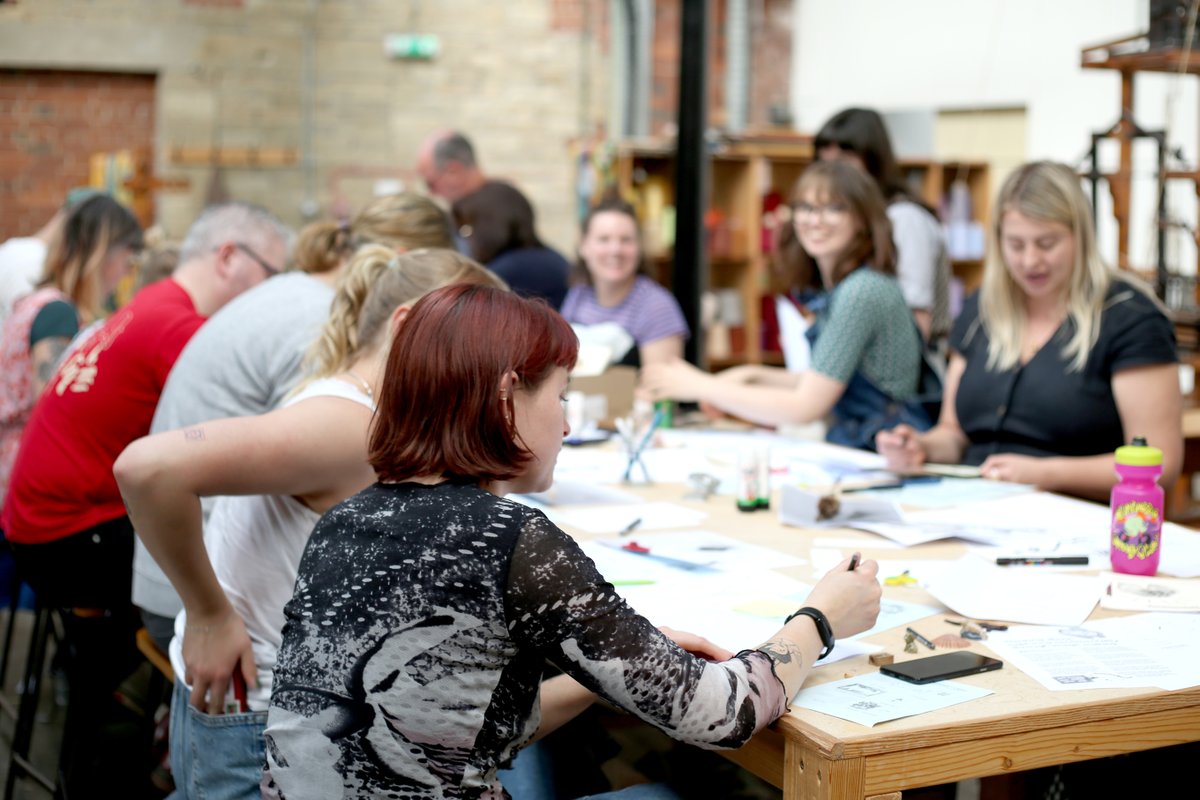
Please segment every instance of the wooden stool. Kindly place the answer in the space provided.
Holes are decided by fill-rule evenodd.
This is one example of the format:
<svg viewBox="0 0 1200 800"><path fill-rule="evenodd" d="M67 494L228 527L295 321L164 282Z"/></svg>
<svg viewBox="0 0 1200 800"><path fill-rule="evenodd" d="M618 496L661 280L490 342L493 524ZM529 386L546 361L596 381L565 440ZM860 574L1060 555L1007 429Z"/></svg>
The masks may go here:
<svg viewBox="0 0 1200 800"><path fill-rule="evenodd" d="M169 658L156 643L148 630L143 627L138 630L136 636L137 648L153 668L146 692L146 711L149 722L149 749L154 759L153 748L157 724L155 717L155 709L164 702L170 704L174 682L174 674ZM152 770L157 764L152 762L150 766Z"/></svg>

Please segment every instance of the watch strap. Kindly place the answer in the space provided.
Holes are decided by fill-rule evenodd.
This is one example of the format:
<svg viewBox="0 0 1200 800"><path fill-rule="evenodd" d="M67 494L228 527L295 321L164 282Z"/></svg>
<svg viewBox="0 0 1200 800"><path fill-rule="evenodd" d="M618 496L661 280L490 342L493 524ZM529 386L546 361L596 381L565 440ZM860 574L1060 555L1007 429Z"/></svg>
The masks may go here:
<svg viewBox="0 0 1200 800"><path fill-rule="evenodd" d="M834 648L835 640L830 623L824 613L813 607L802 607L787 617L785 621L785 625L798 616L808 616L813 620L823 645L824 649L817 660L825 658Z"/></svg>

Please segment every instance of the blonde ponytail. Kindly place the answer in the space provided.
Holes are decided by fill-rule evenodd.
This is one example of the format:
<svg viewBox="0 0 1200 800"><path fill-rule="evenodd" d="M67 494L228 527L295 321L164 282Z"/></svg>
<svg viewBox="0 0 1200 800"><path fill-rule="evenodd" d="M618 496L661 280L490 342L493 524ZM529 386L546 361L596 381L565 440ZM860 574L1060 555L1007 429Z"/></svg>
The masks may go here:
<svg viewBox="0 0 1200 800"><path fill-rule="evenodd" d="M330 314L319 335L306 354L306 371L312 378L327 377L343 371L359 350L359 321L362 309L373 286L387 270L390 261L395 255L394 251L379 245L366 245L357 252L338 281L330 309Z"/></svg>
<svg viewBox="0 0 1200 800"><path fill-rule="evenodd" d="M293 260L298 270L310 274L321 274L334 271L353 251L349 226L329 221L317 221L305 226L299 233L294 249Z"/></svg>
<svg viewBox="0 0 1200 800"><path fill-rule="evenodd" d="M381 344L388 329L388 322L396 308L413 303L428 292L452 283L471 283L488 285L502 289L509 288L499 277L468 257L450 249L434 248L415 250L400 254L380 245L366 245L356 253L339 282L328 321L306 355L308 377L305 384L319 378L330 377L346 370L368 350Z"/></svg>

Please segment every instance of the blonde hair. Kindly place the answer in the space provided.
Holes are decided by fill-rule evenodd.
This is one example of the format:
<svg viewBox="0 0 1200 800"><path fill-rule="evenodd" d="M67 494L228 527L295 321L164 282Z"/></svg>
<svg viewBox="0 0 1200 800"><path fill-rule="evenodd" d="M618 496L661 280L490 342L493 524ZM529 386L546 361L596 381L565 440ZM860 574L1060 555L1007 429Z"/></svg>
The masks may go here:
<svg viewBox="0 0 1200 800"><path fill-rule="evenodd" d="M338 283L328 319L306 355L308 377L305 382L342 373L365 351L378 343L394 310L401 305L411 304L429 292L446 285L458 283L478 283L508 289L503 281L478 263L454 250L442 248L419 249L400 254L382 245L366 245L356 252Z"/></svg>
<svg viewBox="0 0 1200 800"><path fill-rule="evenodd" d="M351 222L352 244L356 248L368 242L386 245L397 250L409 250L421 248L454 248L454 240L450 220L446 213L429 198L408 191L378 198L366 206Z"/></svg>
<svg viewBox="0 0 1200 800"><path fill-rule="evenodd" d="M359 248L368 244L380 244L399 250L422 248L453 248L454 242L449 220L445 213L429 199L412 193L401 193L376 198L349 222L318 221L310 224L301 231L295 246L294 262L298 269L309 274L329 273L336 269Z"/></svg>
<svg viewBox="0 0 1200 800"><path fill-rule="evenodd" d="M989 338L987 366L989 370L1003 371L1015 367L1020 359L1021 339L1027 320L1024 293L1014 280L1004 261L1001 245L1003 219L1007 211L1015 211L1032 219L1064 225L1072 232L1075 256L1065 298L1068 319L1073 323L1073 333L1063 347L1063 354L1070 360L1069 371L1082 370L1098 337L1105 297L1116 272L1102 261L1097 250L1090 208L1074 171L1062 164L1042 161L1025 164L1010 175L1000 190L988 234L988 249L979 302L980 321ZM1129 281L1143 291L1147 291L1135 281Z"/></svg>

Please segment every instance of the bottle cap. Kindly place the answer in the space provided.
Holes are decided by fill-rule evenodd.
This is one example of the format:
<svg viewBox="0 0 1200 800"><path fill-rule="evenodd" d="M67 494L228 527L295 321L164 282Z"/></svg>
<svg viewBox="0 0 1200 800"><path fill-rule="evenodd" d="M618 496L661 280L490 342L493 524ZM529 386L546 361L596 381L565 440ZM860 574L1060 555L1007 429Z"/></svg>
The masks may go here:
<svg viewBox="0 0 1200 800"><path fill-rule="evenodd" d="M1146 439L1140 436L1133 438L1131 445L1119 447L1115 453L1115 460L1118 465L1131 466L1161 466L1163 462L1162 452L1159 448L1147 446Z"/></svg>

